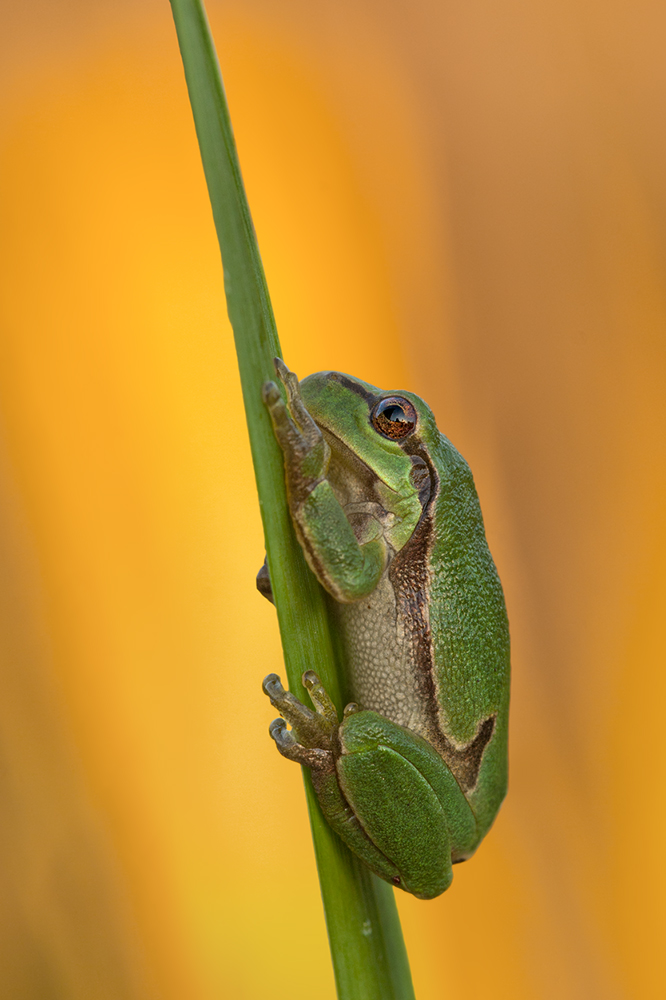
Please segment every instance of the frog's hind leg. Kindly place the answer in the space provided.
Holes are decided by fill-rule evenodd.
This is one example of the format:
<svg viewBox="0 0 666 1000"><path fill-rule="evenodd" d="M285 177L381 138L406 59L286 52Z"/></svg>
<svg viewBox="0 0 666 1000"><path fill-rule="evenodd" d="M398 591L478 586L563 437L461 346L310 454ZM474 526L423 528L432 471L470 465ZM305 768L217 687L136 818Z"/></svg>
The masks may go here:
<svg viewBox="0 0 666 1000"><path fill-rule="evenodd" d="M379 876L395 885L401 885L399 869L371 842L339 787L336 769L336 759L340 752L339 737L339 722L335 706L315 672L307 671L303 676L303 682L315 708L314 712L283 687L278 676L272 673L263 681L263 689L283 717L271 723L269 732L283 756L310 769L313 786L324 814L329 824L353 852ZM345 719L355 712L357 706L349 705L345 711ZM291 731L287 729L287 722L293 727Z"/></svg>

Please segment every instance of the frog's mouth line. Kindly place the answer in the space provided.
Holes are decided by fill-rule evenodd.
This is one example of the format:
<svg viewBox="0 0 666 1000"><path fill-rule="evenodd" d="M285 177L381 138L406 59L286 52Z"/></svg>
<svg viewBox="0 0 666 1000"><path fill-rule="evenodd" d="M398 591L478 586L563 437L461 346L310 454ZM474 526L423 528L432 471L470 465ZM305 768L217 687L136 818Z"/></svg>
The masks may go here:
<svg viewBox="0 0 666 1000"><path fill-rule="evenodd" d="M372 516L381 522L392 513L379 500L377 493L377 484L381 482L388 489L395 493L389 485L341 439L323 425L319 425L331 450L331 459L327 477L346 514L363 514Z"/></svg>
<svg viewBox="0 0 666 1000"><path fill-rule="evenodd" d="M344 498L349 492L364 493L368 513L374 513L370 507L378 505L385 515L397 512L386 507L385 503L378 503L377 485L381 483L395 499L396 507L406 499L405 492L390 483L366 462L341 438L323 422L316 421L331 449L331 464L328 477L343 507L348 510L348 502ZM429 458L424 458L422 449L417 448L409 451L404 450L403 454L413 463L421 462L426 473L426 480L411 479L411 486L418 498L423 516L435 494L439 480L435 473ZM350 483L356 484L357 491L350 490ZM416 471L412 464L411 475ZM348 473L345 481L344 470ZM366 499L374 497L375 501Z"/></svg>
<svg viewBox="0 0 666 1000"><path fill-rule="evenodd" d="M374 484L378 481L383 483L385 487L398 495L398 491L382 476L366 462L341 438L336 434L322 421L316 421L331 449L332 459L339 468L349 470L354 478L359 482L367 486L370 491L374 492Z"/></svg>

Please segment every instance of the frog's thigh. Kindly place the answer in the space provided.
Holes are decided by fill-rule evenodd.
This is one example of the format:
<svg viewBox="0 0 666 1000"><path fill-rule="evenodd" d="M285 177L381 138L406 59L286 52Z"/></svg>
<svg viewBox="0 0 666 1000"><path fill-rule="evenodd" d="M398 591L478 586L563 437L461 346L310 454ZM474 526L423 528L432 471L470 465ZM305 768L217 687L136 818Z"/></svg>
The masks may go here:
<svg viewBox="0 0 666 1000"><path fill-rule="evenodd" d="M367 834L380 851L397 866L404 888L422 898L432 898L445 890L451 882L451 842L445 815L438 799L428 783L414 766L399 753L385 745L375 748L343 754L336 765L342 790Z"/></svg>

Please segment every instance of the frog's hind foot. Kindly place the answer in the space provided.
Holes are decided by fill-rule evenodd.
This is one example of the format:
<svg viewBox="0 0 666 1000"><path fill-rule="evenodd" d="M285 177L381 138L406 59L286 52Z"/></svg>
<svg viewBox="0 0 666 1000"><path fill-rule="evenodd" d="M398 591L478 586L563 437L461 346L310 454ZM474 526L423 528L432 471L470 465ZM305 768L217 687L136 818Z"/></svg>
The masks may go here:
<svg viewBox="0 0 666 1000"><path fill-rule="evenodd" d="M282 755L314 767L314 765L304 760L301 751L314 750L331 754L336 744L339 723L335 707L316 674L312 671L307 671L303 676L303 683L308 691L316 711L314 712L283 687L277 674L270 674L265 678L262 687L272 704L283 715L283 720L276 720L272 723L269 731ZM291 725L293 732L286 731L284 720Z"/></svg>

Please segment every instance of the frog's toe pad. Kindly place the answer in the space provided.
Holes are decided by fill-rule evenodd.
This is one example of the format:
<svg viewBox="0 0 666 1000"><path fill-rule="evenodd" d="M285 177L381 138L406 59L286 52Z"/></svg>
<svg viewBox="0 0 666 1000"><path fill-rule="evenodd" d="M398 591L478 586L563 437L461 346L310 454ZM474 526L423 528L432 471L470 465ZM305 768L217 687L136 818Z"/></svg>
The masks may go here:
<svg viewBox="0 0 666 1000"><path fill-rule="evenodd" d="M280 678L277 674L271 673L265 677L262 683L262 690L272 701L281 699L287 694L281 683Z"/></svg>

